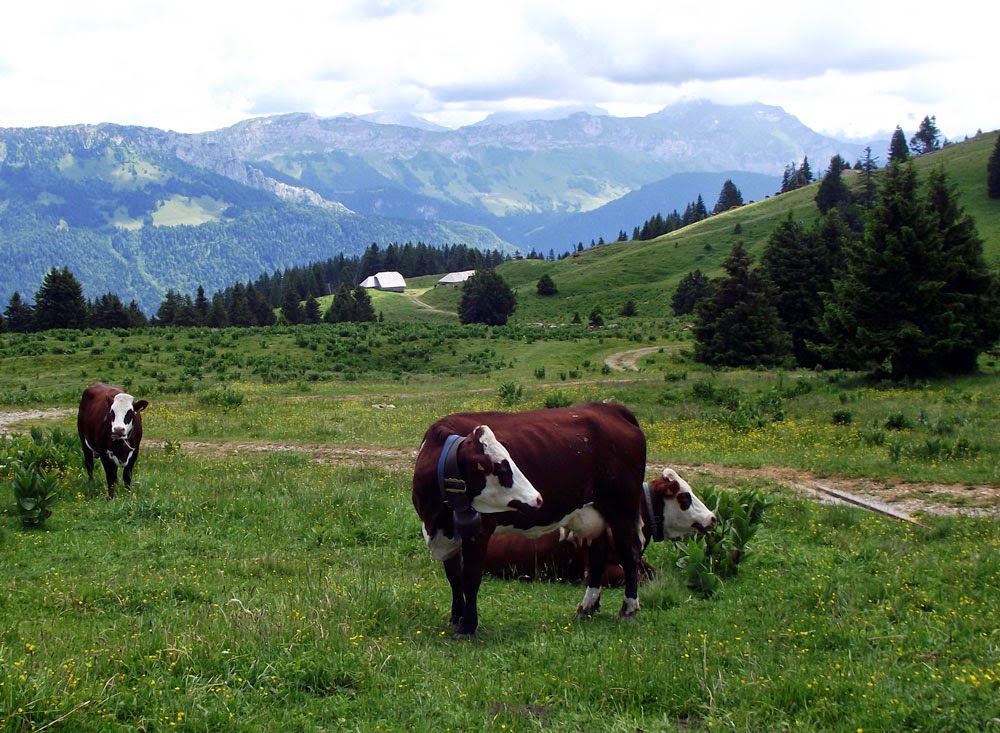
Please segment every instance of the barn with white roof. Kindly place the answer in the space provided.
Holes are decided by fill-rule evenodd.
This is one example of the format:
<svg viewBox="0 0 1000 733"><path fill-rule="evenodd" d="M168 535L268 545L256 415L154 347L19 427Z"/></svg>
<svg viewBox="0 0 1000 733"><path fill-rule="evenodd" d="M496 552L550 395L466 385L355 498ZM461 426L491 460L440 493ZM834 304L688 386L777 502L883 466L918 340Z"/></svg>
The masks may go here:
<svg viewBox="0 0 1000 733"><path fill-rule="evenodd" d="M361 287L376 289L381 291L398 292L403 292L405 288L405 280L399 272L393 271L386 271L377 273L366 278L361 282Z"/></svg>

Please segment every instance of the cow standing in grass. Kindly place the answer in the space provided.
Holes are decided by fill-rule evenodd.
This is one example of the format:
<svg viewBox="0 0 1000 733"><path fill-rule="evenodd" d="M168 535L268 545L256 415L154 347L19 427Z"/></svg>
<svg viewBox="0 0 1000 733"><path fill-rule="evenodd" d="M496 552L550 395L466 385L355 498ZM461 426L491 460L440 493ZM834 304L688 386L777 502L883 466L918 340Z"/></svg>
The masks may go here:
<svg viewBox="0 0 1000 733"><path fill-rule="evenodd" d="M443 562L452 593L451 621L459 638L473 637L478 626L477 600L488 544L496 529L536 537L563 526L589 542L590 581L576 613L587 618L599 609L601 584L612 538L625 575L625 597L619 616L627 618L638 612L638 569L641 550L641 510L647 441L634 415L625 406L609 403L592 403L579 406L514 413L493 412L453 414L436 421L427 431L417 457L413 480L413 503L421 521L425 540L433 557ZM480 500L492 481L494 502ZM532 492L541 496L541 501L527 501ZM532 486L531 492L516 490L517 485Z"/></svg>
<svg viewBox="0 0 1000 733"><path fill-rule="evenodd" d="M100 460L106 474L108 498L114 498L118 467L123 468L123 480L127 488L131 486L132 473L138 456L142 433L141 412L149 405L146 400L137 400L120 388L102 383L95 383L84 390L80 403L77 424L88 477L92 481L95 457Z"/></svg>

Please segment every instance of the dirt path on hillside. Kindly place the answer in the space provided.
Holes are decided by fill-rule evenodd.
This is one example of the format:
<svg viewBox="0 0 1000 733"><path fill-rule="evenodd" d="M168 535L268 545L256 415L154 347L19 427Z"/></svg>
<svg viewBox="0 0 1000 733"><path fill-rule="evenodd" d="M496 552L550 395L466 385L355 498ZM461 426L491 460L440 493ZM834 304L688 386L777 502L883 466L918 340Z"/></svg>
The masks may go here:
<svg viewBox="0 0 1000 733"><path fill-rule="evenodd" d="M648 354L657 352L663 347L657 346L652 347L647 347L621 352L609 355L605 360L605 364L611 369L617 371L639 371L638 360Z"/></svg>
<svg viewBox="0 0 1000 733"><path fill-rule="evenodd" d="M674 466L697 489L699 485L711 482L725 487L727 482L764 479L790 491L808 496L818 501L859 505L869 510L907 521L915 521L920 513L943 515L988 516L1000 517L1000 485L968 485L925 482L886 481L817 475L800 469L785 467L748 468L713 464L681 465ZM182 453L220 457L284 452L300 454L315 462L346 464L392 471L408 471L412 469L418 448L397 448L367 445L288 443L240 440L236 441L171 441L172 447ZM18 426L27 421L64 419L74 411L66 408L27 410L0 414L0 436L24 430ZM143 445L164 450L167 441L146 439ZM655 474L656 466L649 470L650 475Z"/></svg>

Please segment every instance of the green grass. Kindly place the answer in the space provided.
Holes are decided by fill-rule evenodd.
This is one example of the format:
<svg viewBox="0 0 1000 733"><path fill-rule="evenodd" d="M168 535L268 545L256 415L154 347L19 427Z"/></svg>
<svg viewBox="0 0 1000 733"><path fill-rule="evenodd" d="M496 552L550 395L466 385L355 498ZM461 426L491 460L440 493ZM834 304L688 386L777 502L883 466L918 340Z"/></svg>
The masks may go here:
<svg viewBox="0 0 1000 733"><path fill-rule="evenodd" d="M999 713L996 590L1000 577L1000 533L994 520L932 519L925 530L848 509L811 504L768 490L775 499L740 571L712 600L700 600L684 587L671 545L655 545L647 556L661 573L639 593L644 607L636 622L619 622L614 615L622 591L606 590L605 610L588 623L572 618L583 589L572 585L485 580L481 594L481 631L474 643L455 642L446 627L448 592L441 568L426 555L408 495L409 473L311 462L296 454L201 456L180 452L146 451L132 491L109 503L87 487L80 469L65 478L78 492L65 498L43 532L16 530L12 515L1 518L0 729L38 730L59 720L66 729L85 731L193 729L226 730L717 730L984 730Z"/></svg>

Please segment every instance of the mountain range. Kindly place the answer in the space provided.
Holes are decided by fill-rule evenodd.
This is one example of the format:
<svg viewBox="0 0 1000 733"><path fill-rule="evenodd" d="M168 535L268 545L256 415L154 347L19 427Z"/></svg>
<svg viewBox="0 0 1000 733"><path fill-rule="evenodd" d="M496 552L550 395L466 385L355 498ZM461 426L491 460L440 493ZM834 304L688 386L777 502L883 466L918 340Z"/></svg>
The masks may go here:
<svg viewBox="0 0 1000 733"><path fill-rule="evenodd" d="M563 253L582 241L613 239L657 214L682 209L701 195L710 210L727 177L739 187L746 201L778 191L783 170L808 156L814 171L821 172L835 153L852 162L861 156L864 144L839 141L816 133L779 108L758 104L730 106L690 101L641 118L617 118L592 110L566 110L564 116L506 115L450 131L412 117L356 116L324 118L302 113L250 119L224 129L194 134L112 124L0 129L0 265L0 298L5 304L16 290L30 299L50 268L68 266L91 298L110 291L152 313L168 289L191 294L201 284L208 293L268 272L344 254L357 256L373 243L420 241L430 245L459 244L511 253L530 250ZM888 143L875 141L872 149L881 152Z"/></svg>

